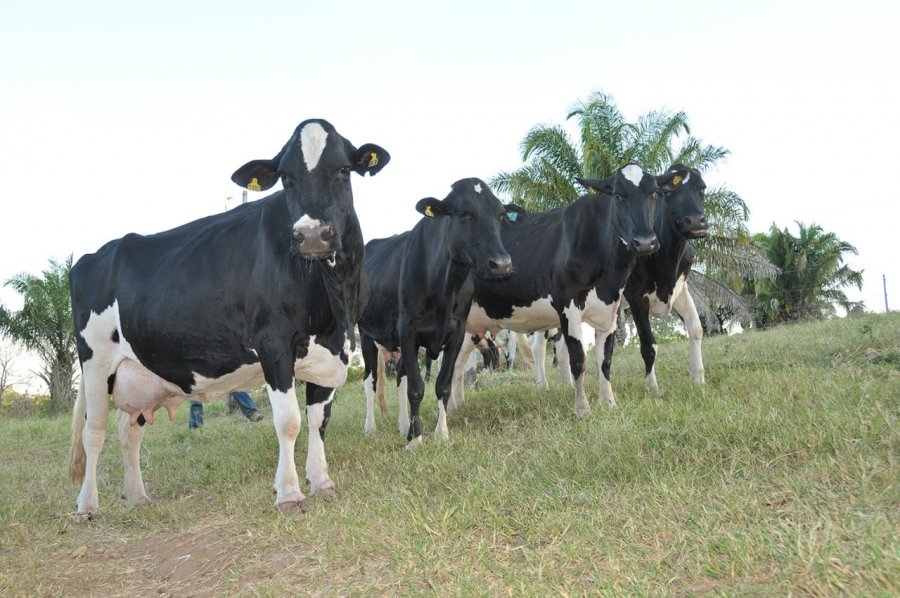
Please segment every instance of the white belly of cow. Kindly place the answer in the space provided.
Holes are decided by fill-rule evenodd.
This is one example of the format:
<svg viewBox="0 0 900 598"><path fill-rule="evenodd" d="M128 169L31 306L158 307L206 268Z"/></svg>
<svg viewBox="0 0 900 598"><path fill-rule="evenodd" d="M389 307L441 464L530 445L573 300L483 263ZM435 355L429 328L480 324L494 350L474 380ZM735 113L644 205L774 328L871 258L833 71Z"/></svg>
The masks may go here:
<svg viewBox="0 0 900 598"><path fill-rule="evenodd" d="M611 303L607 303L601 300L592 288L586 299L582 317L583 322L588 324L596 330L603 333L610 334L615 330L616 326L618 309L621 302L623 288L617 293L617 299Z"/></svg>
<svg viewBox="0 0 900 598"><path fill-rule="evenodd" d="M550 297L543 297L526 306L517 306L513 308L512 314L509 318L497 319L490 318L482 307L473 301L467 322L467 329L472 332L478 332L489 330L507 329L517 332L528 333L559 327L559 317L551 302Z"/></svg>

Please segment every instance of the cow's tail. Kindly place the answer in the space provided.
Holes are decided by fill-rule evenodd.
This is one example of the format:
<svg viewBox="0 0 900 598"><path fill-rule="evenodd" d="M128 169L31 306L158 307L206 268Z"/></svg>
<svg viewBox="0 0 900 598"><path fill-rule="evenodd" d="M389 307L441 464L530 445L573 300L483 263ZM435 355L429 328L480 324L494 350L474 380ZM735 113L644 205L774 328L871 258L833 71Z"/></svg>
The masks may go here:
<svg viewBox="0 0 900 598"><path fill-rule="evenodd" d="M380 348L377 352L377 367L376 386L375 391L381 413L384 416L387 412L386 404L384 396L385 380L385 362L384 353Z"/></svg>
<svg viewBox="0 0 900 598"><path fill-rule="evenodd" d="M73 411L71 443L70 450L69 475L73 483L77 484L81 484L84 480L86 468L86 456L83 439L83 431L85 423L86 407L85 389L82 374L82 379L80 383Z"/></svg>

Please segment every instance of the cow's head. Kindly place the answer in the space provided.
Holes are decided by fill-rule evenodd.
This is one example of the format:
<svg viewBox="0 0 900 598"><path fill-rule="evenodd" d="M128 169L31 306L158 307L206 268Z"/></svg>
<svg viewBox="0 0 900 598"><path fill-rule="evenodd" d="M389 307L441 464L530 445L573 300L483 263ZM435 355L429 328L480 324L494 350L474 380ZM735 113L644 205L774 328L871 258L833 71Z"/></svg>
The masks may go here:
<svg viewBox="0 0 900 598"><path fill-rule="evenodd" d="M600 180L577 178L576 180L592 194L611 196L615 231L630 252L642 255L651 253L657 249L659 244L652 225L654 217L658 188L657 178L646 172L639 165L631 163L618 169L610 178Z"/></svg>
<svg viewBox="0 0 900 598"><path fill-rule="evenodd" d="M664 193L663 200L663 208L665 220L665 225L673 227L678 234L689 239L704 238L707 233L707 224L704 207L706 185L697 169L688 168L681 164L674 164L665 174L657 178L658 184Z"/></svg>
<svg viewBox="0 0 900 598"><path fill-rule="evenodd" d="M345 139L326 120L312 119L300 124L289 141L273 159L249 161L232 175L232 180L239 185L256 190L267 190L280 178L283 185L292 227L292 253L307 259L331 258L342 249L342 236L354 233L358 226L354 209L350 180L351 172L374 175L388 163L390 156L385 150L375 144L366 144L358 149Z"/></svg>
<svg viewBox="0 0 900 598"><path fill-rule="evenodd" d="M475 177L458 181L452 185L451 193L443 200L427 197L416 204L416 210L430 218L447 218L447 245L453 261L473 268L477 276L489 280L503 279L512 273L511 259L502 244L500 233L501 224L506 223L516 224L524 218L525 210L513 204L503 205L486 184Z"/></svg>

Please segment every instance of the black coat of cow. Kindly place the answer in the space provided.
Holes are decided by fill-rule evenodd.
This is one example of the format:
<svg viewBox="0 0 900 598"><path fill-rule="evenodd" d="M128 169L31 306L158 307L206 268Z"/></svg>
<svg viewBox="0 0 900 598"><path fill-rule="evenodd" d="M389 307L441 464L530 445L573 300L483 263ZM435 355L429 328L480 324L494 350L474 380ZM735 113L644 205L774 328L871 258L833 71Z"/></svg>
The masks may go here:
<svg viewBox="0 0 900 598"><path fill-rule="evenodd" d="M378 385L377 374L378 347L392 351L401 350L401 360L397 374L400 391L401 417L400 427L412 447L420 442L422 435L419 408L424 392L424 385L417 361L419 347L424 347L428 356L434 359L443 351L445 355L435 385L440 414L436 432L447 438L445 407L450 394L454 361L465 335L465 324L471 303L474 279L487 283L510 275L512 263L500 240L500 227L522 219L523 211L516 206L502 204L482 180L471 178L455 182L450 193L443 201L428 197L418 202L416 209L426 216L411 230L389 238L372 240L366 246L366 265L372 285L372 293L359 324L365 368L365 385L368 401L366 433L375 433L374 394ZM402 390L405 386L411 412L408 423L402 420L405 412Z"/></svg>
<svg viewBox="0 0 900 598"><path fill-rule="evenodd" d="M275 484L279 509L295 512L304 502L294 460L294 446L301 422L293 380L305 381L310 446L306 472L311 494L331 492L323 443L334 388L345 382L352 328L362 307L363 240L353 205L350 172L375 174L388 163L389 154L371 143L357 149L323 119L302 122L282 150L271 160L254 160L233 173L235 183L266 190L280 178L285 189L258 201L157 234L129 234L78 260L70 276L73 313L83 377L74 412L71 473L74 480L83 481L77 511L89 517L99 509L95 469L104 438L110 394L119 410L118 424L125 460L125 497L131 505L147 502L138 458L144 422L153 423L155 410L165 406L171 419L177 406L187 398L211 399L227 392L266 383L280 447Z"/></svg>
<svg viewBox="0 0 900 598"><path fill-rule="evenodd" d="M649 316L665 317L674 309L686 326L691 345L689 371L692 381L704 383L704 371L701 352L702 326L686 282L695 255L688 240L706 237L707 227L704 206L706 185L699 171L691 168L674 190L666 191L659 202L654 225L659 242L659 250L651 255L639 258L625 288L625 297L629 304L638 332L648 387L658 390L654 367L656 347ZM681 172L686 167L677 163L668 170ZM612 342L608 350L611 358Z"/></svg>
<svg viewBox="0 0 900 598"><path fill-rule="evenodd" d="M527 333L559 327L563 333L576 389L575 412L579 418L590 410L584 390L585 357L581 339L581 325L586 322L598 331L598 340L603 341L615 328L616 314L626 282L638 257L653 252L658 246L652 223L658 191L674 189L677 176L685 177L686 170L674 171L658 177L648 174L638 165L628 164L606 180L579 180L592 191L566 207L531 215L521 227L503 227L502 239L517 267L513 275L501 283L487 285L476 281L475 296L467 323L468 329L473 332L506 328L513 331ZM472 344L466 343L457 362L452 406L462 402L462 385L458 383ZM601 398L610 406L615 404L607 372L600 380Z"/></svg>

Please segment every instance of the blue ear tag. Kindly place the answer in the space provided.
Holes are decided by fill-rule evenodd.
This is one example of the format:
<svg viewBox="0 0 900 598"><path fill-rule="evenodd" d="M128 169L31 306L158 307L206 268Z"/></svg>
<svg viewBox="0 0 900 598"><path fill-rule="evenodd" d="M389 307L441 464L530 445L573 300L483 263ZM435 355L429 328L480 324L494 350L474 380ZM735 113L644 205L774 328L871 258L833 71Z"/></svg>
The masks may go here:
<svg viewBox="0 0 900 598"><path fill-rule="evenodd" d="M516 222L517 219L519 215L519 213L514 211L507 211L506 213L507 217L510 222Z"/></svg>

